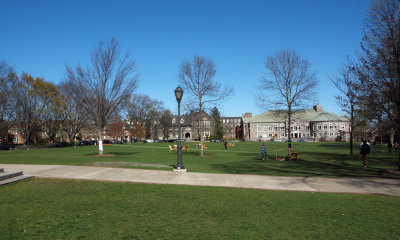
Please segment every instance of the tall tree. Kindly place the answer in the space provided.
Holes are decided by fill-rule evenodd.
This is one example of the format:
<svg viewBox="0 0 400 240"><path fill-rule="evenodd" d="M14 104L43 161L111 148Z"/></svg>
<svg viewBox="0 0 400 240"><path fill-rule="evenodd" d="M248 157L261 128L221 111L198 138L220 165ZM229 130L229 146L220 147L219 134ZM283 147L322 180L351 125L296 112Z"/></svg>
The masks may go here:
<svg viewBox="0 0 400 240"><path fill-rule="evenodd" d="M153 132L155 126L154 122L158 122L163 108L163 102L153 99L146 95L134 95L130 103L125 110L127 115L131 122L138 123L145 128L146 138L152 138L152 134L154 137L154 130Z"/></svg>
<svg viewBox="0 0 400 240"><path fill-rule="evenodd" d="M170 128L174 125L172 125L172 120L173 116L170 110L164 110L162 113L160 120L160 124L163 135L164 140L168 140L170 132Z"/></svg>
<svg viewBox="0 0 400 240"><path fill-rule="evenodd" d="M383 102L389 103L391 108L386 109L386 116L395 123L394 129L400 129L400 76L400 1L396 0L373 0L368 14L365 20L365 24L363 30L363 38L361 43L362 53L360 60L361 64L359 69L361 81L368 85L368 89L379 97L381 97ZM399 163L398 167L400 171L400 153L399 156Z"/></svg>
<svg viewBox="0 0 400 240"><path fill-rule="evenodd" d="M205 108L208 104L216 103L234 94L233 88L228 86L222 87L220 83L213 81L216 73L216 66L212 59L202 56L194 56L193 59L183 61L180 66L178 75L179 81L188 97L187 101L184 97L184 100L192 105L192 109L195 109L199 111L199 134L201 145L201 151L200 155L203 156L203 141L204 143L203 134L202 116Z"/></svg>
<svg viewBox="0 0 400 240"><path fill-rule="evenodd" d="M16 99L16 106L15 110L17 122L16 120L18 131L25 140L25 146L29 149L29 144L33 137L43 129L42 123L46 117L45 115L48 114L52 104L54 103L55 99L54 93L52 89L53 85L45 81L41 78L35 78L26 73L23 73L17 86L14 92Z"/></svg>
<svg viewBox="0 0 400 240"><path fill-rule="evenodd" d="M85 69L79 65L74 68L66 65L66 79L72 83L76 95L81 96L79 103L88 118L96 129L99 140L99 155L103 155L103 146L102 141L103 131L112 117L118 115L125 103L129 101L131 95L136 88L137 80L134 74L135 70L135 62L131 60L128 54L121 57L119 42L114 38L109 41L100 41L97 47L91 52L90 63Z"/></svg>
<svg viewBox="0 0 400 240"><path fill-rule="evenodd" d="M8 65L6 61L0 61L0 141L7 141L8 139L7 134L8 136L8 131L11 127L14 122L15 118L15 104L16 104L14 91L18 83L18 77L13 68Z"/></svg>
<svg viewBox="0 0 400 240"><path fill-rule="evenodd" d="M353 143L354 131L358 125L356 119L356 112L357 110L359 97L361 92L357 74L354 67L349 64L345 66L341 69L340 76L330 80L333 81L332 82L339 91L340 94L335 97L342 110L347 116L350 122L349 128L350 142L350 155L353 155Z"/></svg>
<svg viewBox="0 0 400 240"><path fill-rule="evenodd" d="M268 57L265 62L265 67L270 75L260 79L260 85L257 94L257 103L259 107L276 109L287 108L287 124L288 140L290 145L291 139L291 132L292 116L294 108L299 107L308 101L315 101L315 90L317 85L317 81L315 72L311 70L311 63L306 59L302 59L296 51L288 49L279 51L273 55ZM290 146L289 148L289 155L290 153Z"/></svg>
<svg viewBox="0 0 400 240"><path fill-rule="evenodd" d="M80 130L86 126L89 126L89 123L87 119L84 111L79 102L81 98L74 90L74 86L72 85L70 81L64 81L60 83L59 88L60 92L64 95L65 99L65 111L62 112L62 130L66 133L71 144L75 144L75 141Z"/></svg>
<svg viewBox="0 0 400 240"><path fill-rule="evenodd" d="M211 117L213 117L215 122L215 135L218 137L216 138L222 139L224 135L224 130L221 119L221 115L217 107L214 107L211 111Z"/></svg>
<svg viewBox="0 0 400 240"><path fill-rule="evenodd" d="M46 135L46 137L50 143L54 143L58 134L59 134L62 126L62 116L66 109L66 101L63 94L62 96L59 91L57 87L53 84L42 79L36 79L32 84L32 88L29 93L35 95L40 98L41 109L42 113L40 115L41 129Z"/></svg>

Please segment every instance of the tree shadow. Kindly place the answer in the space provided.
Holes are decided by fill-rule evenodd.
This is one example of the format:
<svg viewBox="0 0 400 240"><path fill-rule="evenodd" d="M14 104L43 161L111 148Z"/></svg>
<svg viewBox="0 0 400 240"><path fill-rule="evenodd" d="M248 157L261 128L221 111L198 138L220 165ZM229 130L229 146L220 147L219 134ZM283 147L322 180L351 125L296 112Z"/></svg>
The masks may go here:
<svg viewBox="0 0 400 240"><path fill-rule="evenodd" d="M211 166L225 173L240 174L276 175L283 176L297 176L320 177L368 177L391 178L400 178L400 176L392 173L384 169L375 166L364 169L361 160L350 158L345 154L324 153L306 152L302 152L302 154L310 159L301 158L297 161L277 161L270 159L265 161L255 160L259 154L251 153L242 153L237 155L249 157L253 157L253 159L243 161L215 164ZM358 160L360 164L356 164Z"/></svg>

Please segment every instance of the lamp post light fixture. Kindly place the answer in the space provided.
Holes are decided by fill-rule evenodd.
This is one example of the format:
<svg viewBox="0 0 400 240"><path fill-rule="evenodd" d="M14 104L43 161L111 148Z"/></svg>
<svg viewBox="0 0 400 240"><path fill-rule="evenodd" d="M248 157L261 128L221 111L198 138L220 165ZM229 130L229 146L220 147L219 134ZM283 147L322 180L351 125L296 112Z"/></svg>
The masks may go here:
<svg viewBox="0 0 400 240"><path fill-rule="evenodd" d="M186 170L183 164L182 159L182 145L181 140L182 142L181 136L180 117L180 104L183 94L183 89L178 85L174 92L178 103L178 135L177 158L177 164L174 169L174 171L182 171L186 172Z"/></svg>

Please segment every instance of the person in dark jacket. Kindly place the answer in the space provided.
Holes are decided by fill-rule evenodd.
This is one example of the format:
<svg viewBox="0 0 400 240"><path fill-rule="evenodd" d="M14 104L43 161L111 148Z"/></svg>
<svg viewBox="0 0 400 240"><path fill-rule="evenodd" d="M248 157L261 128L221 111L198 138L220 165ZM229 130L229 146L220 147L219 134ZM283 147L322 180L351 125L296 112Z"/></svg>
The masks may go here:
<svg viewBox="0 0 400 240"><path fill-rule="evenodd" d="M363 139L363 142L361 146L360 147L360 154L362 155L362 159L364 167L365 170L367 167L366 161L367 156L370 152L370 146L365 139L364 141Z"/></svg>
<svg viewBox="0 0 400 240"><path fill-rule="evenodd" d="M388 152L391 153L392 151L392 144L390 141L388 144Z"/></svg>

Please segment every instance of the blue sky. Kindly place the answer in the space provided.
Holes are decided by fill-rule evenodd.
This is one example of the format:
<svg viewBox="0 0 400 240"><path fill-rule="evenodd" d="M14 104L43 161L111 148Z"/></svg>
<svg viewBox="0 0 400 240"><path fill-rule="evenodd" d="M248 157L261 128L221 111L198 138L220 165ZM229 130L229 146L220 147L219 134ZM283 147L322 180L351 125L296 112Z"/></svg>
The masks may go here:
<svg viewBox="0 0 400 240"><path fill-rule="evenodd" d="M213 59L217 67L216 81L232 86L236 94L218 105L223 116L240 116L248 111L257 114L266 111L256 107L254 95L259 79L266 74L264 63L267 56L274 54L278 50L290 48L295 50L304 58L308 58L319 79L318 94L312 104L321 104L325 110L338 114L342 114L334 98L337 92L328 78L337 74L347 55L352 56L360 49L363 22L369 7L369 0L250 0L244 1L156 0L142 1L120 0L110 1L94 0L42 1L0 0L0 60L5 60L16 68L19 73L23 71L55 83L64 77L65 65L87 64L90 51L96 47L100 39L108 40L114 37L119 41L123 52L129 52L137 64L137 73L139 77L139 87L136 92L164 102L165 107L176 113L177 106L173 91L178 84L178 67L183 60L191 58L195 55L207 56Z"/></svg>

